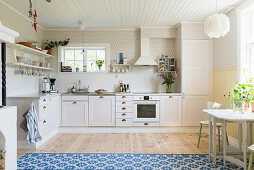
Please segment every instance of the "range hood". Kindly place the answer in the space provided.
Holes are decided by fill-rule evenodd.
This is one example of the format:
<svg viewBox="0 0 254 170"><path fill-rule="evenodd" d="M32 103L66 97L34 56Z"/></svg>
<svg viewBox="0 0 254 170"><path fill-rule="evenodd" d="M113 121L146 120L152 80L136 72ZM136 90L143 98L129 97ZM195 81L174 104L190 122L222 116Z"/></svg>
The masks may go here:
<svg viewBox="0 0 254 170"><path fill-rule="evenodd" d="M149 38L141 38L141 55L139 59L138 59L134 65L137 66L151 66L158 65L155 61L150 55L150 51Z"/></svg>

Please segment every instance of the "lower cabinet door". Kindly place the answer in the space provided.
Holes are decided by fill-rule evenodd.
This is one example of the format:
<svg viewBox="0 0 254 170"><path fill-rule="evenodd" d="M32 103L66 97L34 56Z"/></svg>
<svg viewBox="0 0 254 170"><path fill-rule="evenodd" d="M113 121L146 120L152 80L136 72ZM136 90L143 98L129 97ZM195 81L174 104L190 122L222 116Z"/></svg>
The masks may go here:
<svg viewBox="0 0 254 170"><path fill-rule="evenodd" d="M183 125L186 126L199 126L201 120L208 120L208 119L207 115L202 112L202 110L207 108L208 96L185 96L183 99Z"/></svg>
<svg viewBox="0 0 254 170"><path fill-rule="evenodd" d="M182 96L172 96L168 95L170 96L160 96L160 126L182 126Z"/></svg>
<svg viewBox="0 0 254 170"><path fill-rule="evenodd" d="M116 118L115 120L116 115L115 100L115 96L89 96L89 126L115 126L116 124Z"/></svg>
<svg viewBox="0 0 254 170"><path fill-rule="evenodd" d="M63 101L62 104L62 126L87 126L88 124L88 102L70 101Z"/></svg>

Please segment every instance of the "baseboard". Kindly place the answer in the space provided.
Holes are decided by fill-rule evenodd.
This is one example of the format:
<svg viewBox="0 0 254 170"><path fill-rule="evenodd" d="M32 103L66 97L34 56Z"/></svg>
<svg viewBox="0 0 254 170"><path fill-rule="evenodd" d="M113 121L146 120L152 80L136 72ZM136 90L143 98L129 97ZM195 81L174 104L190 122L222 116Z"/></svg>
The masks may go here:
<svg viewBox="0 0 254 170"><path fill-rule="evenodd" d="M58 128L54 130L53 130L48 134L44 137L42 137L42 140L34 144L35 143L30 143L32 144L28 143L28 141L26 140L18 140L17 148L20 149L37 149L44 144L53 137L57 134L58 134L59 130Z"/></svg>
<svg viewBox="0 0 254 170"><path fill-rule="evenodd" d="M60 127L59 129L59 133L198 133L199 131L199 127ZM205 128L201 130L203 131L201 132L207 133L208 132L207 128Z"/></svg>

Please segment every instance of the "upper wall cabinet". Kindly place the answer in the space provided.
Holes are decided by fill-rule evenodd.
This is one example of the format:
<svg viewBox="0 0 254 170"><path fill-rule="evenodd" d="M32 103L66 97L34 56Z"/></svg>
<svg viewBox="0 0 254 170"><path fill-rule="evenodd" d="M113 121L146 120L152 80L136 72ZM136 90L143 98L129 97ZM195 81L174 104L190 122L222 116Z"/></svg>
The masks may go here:
<svg viewBox="0 0 254 170"><path fill-rule="evenodd" d="M212 66L212 54L211 41L207 40L183 40L182 43L182 50L181 48L182 56L182 92L186 95L208 95L211 93L210 92L212 81L211 82L212 76L211 70Z"/></svg>

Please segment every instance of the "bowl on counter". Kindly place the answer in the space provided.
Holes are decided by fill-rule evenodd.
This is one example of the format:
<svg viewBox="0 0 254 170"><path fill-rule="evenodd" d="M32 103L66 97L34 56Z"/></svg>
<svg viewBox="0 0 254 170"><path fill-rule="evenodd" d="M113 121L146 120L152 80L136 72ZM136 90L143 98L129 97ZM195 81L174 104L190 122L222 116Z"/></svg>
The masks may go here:
<svg viewBox="0 0 254 170"><path fill-rule="evenodd" d="M108 91L104 89L99 89L94 92L101 94L109 92Z"/></svg>

